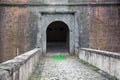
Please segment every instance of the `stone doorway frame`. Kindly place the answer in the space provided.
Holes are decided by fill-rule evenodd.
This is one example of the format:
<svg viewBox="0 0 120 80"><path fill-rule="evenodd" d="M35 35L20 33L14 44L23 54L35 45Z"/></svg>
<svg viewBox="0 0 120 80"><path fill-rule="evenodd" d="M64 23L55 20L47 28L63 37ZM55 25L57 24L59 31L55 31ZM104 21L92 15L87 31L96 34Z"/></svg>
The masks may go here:
<svg viewBox="0 0 120 80"><path fill-rule="evenodd" d="M66 11L60 12L51 12L43 11L45 12L40 12L40 19L38 23L38 28L37 43L37 47L41 47L42 49L42 53L44 54L46 53L47 47L46 42L47 44L46 37L46 33L47 27L48 27L50 23L57 21L59 21L63 22L68 26L69 30L69 53L72 54L73 54L76 47L78 47L75 45L79 43L75 41L78 39L74 36L77 36L76 32L78 32L76 28L78 28L77 24L76 23L77 19L76 21L76 12L70 11L64 12Z"/></svg>

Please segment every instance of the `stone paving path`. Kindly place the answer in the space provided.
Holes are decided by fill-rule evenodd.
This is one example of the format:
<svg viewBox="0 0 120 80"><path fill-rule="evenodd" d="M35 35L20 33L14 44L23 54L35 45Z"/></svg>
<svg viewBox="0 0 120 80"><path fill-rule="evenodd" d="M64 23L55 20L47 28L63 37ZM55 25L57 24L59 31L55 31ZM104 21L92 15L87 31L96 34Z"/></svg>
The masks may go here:
<svg viewBox="0 0 120 80"><path fill-rule="evenodd" d="M100 74L97 72L93 70L91 70L93 69L89 67L80 62L80 60L76 57L74 57L66 55L67 57L67 59L62 61L54 61L52 58L52 56L47 56L43 58L42 57L42 61L41 59L40 62L37 68L29 80L110 80L104 77Z"/></svg>

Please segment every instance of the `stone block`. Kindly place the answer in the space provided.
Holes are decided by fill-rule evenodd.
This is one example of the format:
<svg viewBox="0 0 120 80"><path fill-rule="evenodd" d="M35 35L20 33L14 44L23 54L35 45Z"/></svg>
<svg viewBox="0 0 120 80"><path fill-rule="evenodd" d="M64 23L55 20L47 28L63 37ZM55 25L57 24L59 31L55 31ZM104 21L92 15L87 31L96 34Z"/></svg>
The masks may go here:
<svg viewBox="0 0 120 80"><path fill-rule="evenodd" d="M1 69L0 70L0 80L8 80L8 78L10 75L8 71Z"/></svg>

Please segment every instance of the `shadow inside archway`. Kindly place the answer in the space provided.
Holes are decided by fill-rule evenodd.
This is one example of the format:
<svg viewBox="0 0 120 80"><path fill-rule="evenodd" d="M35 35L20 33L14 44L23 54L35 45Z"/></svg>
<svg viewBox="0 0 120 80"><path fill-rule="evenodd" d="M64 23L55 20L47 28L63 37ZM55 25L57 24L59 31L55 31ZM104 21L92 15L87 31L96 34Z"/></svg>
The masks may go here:
<svg viewBox="0 0 120 80"><path fill-rule="evenodd" d="M48 27L46 32L47 36L47 53L65 53L69 52L69 30L67 25L63 22L59 21L54 21L56 22L52 22Z"/></svg>

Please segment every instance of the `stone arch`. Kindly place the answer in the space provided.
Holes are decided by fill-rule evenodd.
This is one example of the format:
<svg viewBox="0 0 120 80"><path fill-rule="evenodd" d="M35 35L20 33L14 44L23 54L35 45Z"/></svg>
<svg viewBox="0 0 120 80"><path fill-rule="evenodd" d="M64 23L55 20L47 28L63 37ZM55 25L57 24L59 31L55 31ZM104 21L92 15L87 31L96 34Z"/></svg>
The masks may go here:
<svg viewBox="0 0 120 80"><path fill-rule="evenodd" d="M51 23L50 23L47 28L46 31L46 40L47 52L55 52L55 53L59 52L66 53L64 52L69 52L69 28L67 24L62 21L55 21Z"/></svg>
<svg viewBox="0 0 120 80"><path fill-rule="evenodd" d="M54 22L59 21L57 22L62 22L67 25L68 29L71 30L72 30L72 27L68 24L70 23L65 20L61 20L57 19L56 20L52 20L47 23L48 25L45 26L45 31L46 31L49 25Z"/></svg>
<svg viewBox="0 0 120 80"><path fill-rule="evenodd" d="M37 37L38 37L37 40L37 47L41 47L42 49L42 53L45 54L46 52L47 47L46 44L47 46L46 41L46 36L47 38L46 34L46 30L50 23L57 21L59 21L63 22L68 26L69 30L69 41L70 39L69 44L69 53L72 54L74 53L75 45L75 16L74 15L70 13L71 14L67 13L63 14L57 13L44 13L40 15L42 16L41 17L39 22L38 29L39 29Z"/></svg>

